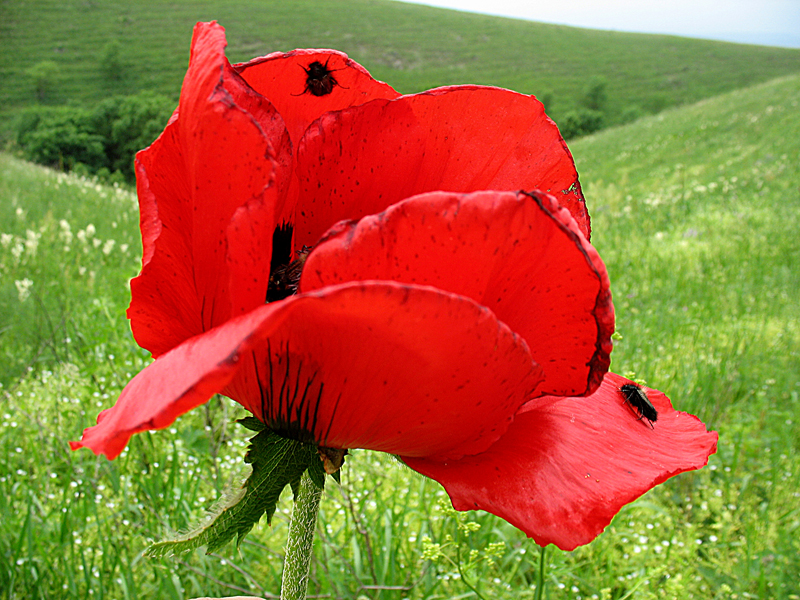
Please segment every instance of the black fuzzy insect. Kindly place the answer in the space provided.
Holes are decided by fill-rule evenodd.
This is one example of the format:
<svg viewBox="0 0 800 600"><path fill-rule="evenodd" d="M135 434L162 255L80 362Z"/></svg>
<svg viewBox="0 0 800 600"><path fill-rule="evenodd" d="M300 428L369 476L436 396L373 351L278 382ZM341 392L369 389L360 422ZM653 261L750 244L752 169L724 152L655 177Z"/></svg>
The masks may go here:
<svg viewBox="0 0 800 600"><path fill-rule="evenodd" d="M639 416L639 421L643 418L647 420L652 430L653 423L657 421L658 415L657 411L649 399L645 391L639 385L633 384L625 384L620 387L620 391L628 404Z"/></svg>
<svg viewBox="0 0 800 600"><path fill-rule="evenodd" d="M305 88L301 94L308 92L315 96L320 97L332 93L334 86L339 85L328 66L328 60L324 65L318 61L314 61L307 66L303 68L306 74L306 81Z"/></svg>

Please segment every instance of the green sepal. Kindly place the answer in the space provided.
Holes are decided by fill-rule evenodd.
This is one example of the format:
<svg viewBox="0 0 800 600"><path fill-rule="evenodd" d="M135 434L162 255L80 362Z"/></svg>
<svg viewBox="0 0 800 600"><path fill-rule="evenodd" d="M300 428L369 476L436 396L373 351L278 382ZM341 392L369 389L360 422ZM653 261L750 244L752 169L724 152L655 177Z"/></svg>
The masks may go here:
<svg viewBox="0 0 800 600"><path fill-rule="evenodd" d="M316 446L282 438L269 429L264 429L252 438L244 460L252 466L252 473L239 491L221 502L205 522L192 531L174 539L153 544L145 552L150 558L187 553L205 545L207 554L214 552L236 537L237 547L246 535L265 513L270 525L281 493L288 483L296 496L302 474L307 468L313 481L318 484L318 473L322 468Z"/></svg>
<svg viewBox="0 0 800 600"><path fill-rule="evenodd" d="M310 478L316 486L324 490L325 478L326 474L324 468L323 463L318 454L314 454L317 460L312 460L309 465L308 472Z"/></svg>
<svg viewBox="0 0 800 600"><path fill-rule="evenodd" d="M255 432L259 432L266 428L266 424L257 418L253 416L249 416L235 421L248 429Z"/></svg>

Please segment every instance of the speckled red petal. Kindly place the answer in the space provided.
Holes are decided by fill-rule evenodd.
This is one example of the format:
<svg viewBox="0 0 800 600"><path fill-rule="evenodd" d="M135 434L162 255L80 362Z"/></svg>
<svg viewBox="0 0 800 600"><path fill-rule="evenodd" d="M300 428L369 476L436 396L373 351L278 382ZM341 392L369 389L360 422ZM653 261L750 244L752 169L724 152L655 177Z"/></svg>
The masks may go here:
<svg viewBox="0 0 800 600"><path fill-rule="evenodd" d="M271 185L276 168L279 181L289 181L285 171L291 164L288 135L274 107L251 90L230 68L224 55L225 41L223 28L213 23L196 25L190 64L183 86L179 108L162 135L152 146L137 155L137 190L139 195L144 252L142 273L132 281L132 302L128 313L137 342L158 356L183 341L263 302L267 283L262 280L260 287L235 285L243 271L269 269L271 247L262 245L261 238L270 239L286 184ZM233 224L232 232L238 234L236 256L231 258L228 237L233 215L242 207L255 216L247 231Z"/></svg>
<svg viewBox="0 0 800 600"><path fill-rule="evenodd" d="M297 207L296 246L313 245L332 224L343 219L354 219L380 212L392 204L416 194L435 190L466 192L488 189L513 191L539 189L553 194L572 214L587 240L589 236L589 220L572 157L555 125L545 114L541 103L533 97L497 88L463 86L441 89L391 100L379 100L354 108L324 115L309 127L297 151L297 172L301 200Z"/></svg>
<svg viewBox="0 0 800 600"><path fill-rule="evenodd" d="M595 394L589 398L545 397L532 401L520 411L506 434L486 452L460 460L439 462L417 458L404 459L410 467L443 483L457 510L482 509L497 515L518 527L542 546L552 543L565 551L588 543L601 533L623 506L672 476L703 467L716 450L717 432L707 432L705 425L694 416L673 409L668 398L656 390L646 389L658 413L658 419L651 428L647 421L638 419L624 400L619 388L630 381L609 372Z"/></svg>
<svg viewBox="0 0 800 600"><path fill-rule="evenodd" d="M485 306L527 342L535 360L542 366L545 376L540 394L578 395L595 391L608 368L614 324L614 314L606 269L595 249L588 243L569 214L553 197L542 193L478 192L471 194L432 192L400 202L382 213L354 222L343 222L329 232L308 257L300 284L301 292L353 280L389 280L432 286L468 297Z"/></svg>
<svg viewBox="0 0 800 600"><path fill-rule="evenodd" d="M288 129L294 154L308 126L326 112L339 110L360 105L375 99L393 99L400 95L390 86L371 77L363 67L339 51L323 49L299 49L287 53L277 52L233 66L255 91L269 99L280 113ZM300 198L296 177L294 171L287 182L290 186L284 211L279 215L281 222L294 222L296 207ZM309 76L319 85L309 85Z"/></svg>
<svg viewBox="0 0 800 600"><path fill-rule="evenodd" d="M363 67L339 51L324 49L299 49L286 53L278 52L233 66L255 91L269 99L281 114L289 130L292 141L296 145L309 125L324 113L360 105L378 98L389 99L401 96L392 87L371 77ZM329 74L322 84L324 93L320 95L313 93L308 84L308 67L316 62Z"/></svg>
<svg viewBox="0 0 800 600"><path fill-rule="evenodd" d="M457 456L487 447L504 432L514 412L536 389L542 373L531 358L524 341L499 322L491 312L468 299L431 288L376 281L332 286L285 300L292 303L291 314L246 363L252 366L242 372L224 391L275 428L313 432L313 439L326 446L337 448L366 448L395 454ZM301 396L314 401L300 402Z"/></svg>
<svg viewBox="0 0 800 600"><path fill-rule="evenodd" d="M231 396L276 430L335 448L366 448L410 456L434 456L452 458L485 450L505 432L514 414L540 382L541 374L522 339L516 336L489 311L466 298L423 287L387 282L355 282L320 290L267 305L186 342L155 361L129 384L114 407L104 412L74 447L86 446L113 459L134 432L166 427L178 417L219 391Z"/></svg>

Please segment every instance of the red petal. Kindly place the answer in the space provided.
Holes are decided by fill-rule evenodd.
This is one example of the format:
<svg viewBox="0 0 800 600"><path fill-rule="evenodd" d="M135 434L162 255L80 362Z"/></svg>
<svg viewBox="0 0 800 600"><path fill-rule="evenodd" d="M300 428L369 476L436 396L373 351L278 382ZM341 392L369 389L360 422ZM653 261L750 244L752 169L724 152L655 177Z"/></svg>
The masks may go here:
<svg viewBox="0 0 800 600"><path fill-rule="evenodd" d="M321 50L307 49L286 53L278 52L233 66L253 89L270 100L284 119L292 141L296 145L310 123L325 113L363 104L376 98L391 99L400 95L388 85L372 78L362 66L348 58L346 54L333 50ZM325 65L336 82L329 94L316 96L308 91L306 86L307 76L306 70L313 61Z"/></svg>
<svg viewBox="0 0 800 600"><path fill-rule="evenodd" d="M137 155L137 189L139 194L144 252L142 274L132 281L133 299L128 313L137 341L157 356L190 337L264 302L269 269L272 232L285 188L270 187L275 166L279 171L279 180L289 182L285 172L291 163L288 137L280 117L269 103L252 92L230 68L224 56L225 41L223 29L214 23L196 25L190 64L184 83L179 108L162 135L152 146ZM243 271L259 275L258 285L239 285ZM230 222L239 208L249 214L246 226ZM231 248L228 244L229 232L237 236Z"/></svg>
<svg viewBox="0 0 800 600"><path fill-rule="evenodd" d="M432 286L468 297L485 306L527 342L533 356L546 372L541 394L578 395L595 391L608 368L615 321L606 269L594 248L586 240L567 211L551 196L538 193L531 195L508 192L481 192L465 195L433 191L399 203L382 213L356 222L342 223L319 243L307 259L300 284L301 292L354 280L389 280Z"/></svg>
<svg viewBox="0 0 800 600"><path fill-rule="evenodd" d="M73 449L86 447L113 460L124 448L133 434L146 430L166 428L179 416L204 403L214 394L223 389L240 367L239 353L259 326L262 309L228 322L220 327L187 340L159 358L138 374L125 388L114 406L99 413L96 426L85 429L81 441L69 443Z"/></svg>
<svg viewBox="0 0 800 600"><path fill-rule="evenodd" d="M359 282L328 288L261 307L214 330L191 339L154 362L130 383L114 407L102 413L96 426L85 430L82 441L72 447L86 446L113 459L134 432L167 426L178 416L208 399L214 392L225 392L268 423L288 426L291 421L322 445L339 448L361 447L412 456L456 457L485 450L504 433L517 409L528 399L542 378L524 343L488 311L470 300L433 289L386 282Z"/></svg>
<svg viewBox="0 0 800 600"><path fill-rule="evenodd" d="M309 125L324 113L360 105L375 99L392 99L401 95L388 85L372 78L362 66L348 58L346 54L333 50L322 50L306 49L286 53L278 52L233 66L253 89L270 100L281 115L288 129L295 152L299 141ZM331 92L320 97L309 92L307 86L307 68L315 62L325 65L336 84L331 83ZM280 222L293 222L298 198L297 180L293 173L291 180L291 188L284 212L280 214Z"/></svg>
<svg viewBox="0 0 800 600"><path fill-rule="evenodd" d="M496 88L464 86L441 89L388 101L380 100L339 112L326 114L310 126L297 151L297 166L301 203L297 209L296 246L315 244L324 231L339 220L357 218L382 211L392 204L416 194L437 190L467 192L489 189L510 191L539 189L550 192L570 211L588 240L589 222L572 158L554 123L544 113L543 106L535 98Z"/></svg>
<svg viewBox="0 0 800 600"><path fill-rule="evenodd" d="M519 412L505 436L486 452L457 461L439 462L416 458L404 459L410 467L444 484L457 510L483 509L501 517L522 530L542 546L553 543L565 551L587 543L601 533L620 509L656 485L681 472L701 468L716 450L717 432L709 432L696 417L673 409L668 398L656 390L646 390L659 415L652 429L645 420L637 420L618 388L630 381L610 372L596 393L587 398L546 397L532 401Z"/></svg>

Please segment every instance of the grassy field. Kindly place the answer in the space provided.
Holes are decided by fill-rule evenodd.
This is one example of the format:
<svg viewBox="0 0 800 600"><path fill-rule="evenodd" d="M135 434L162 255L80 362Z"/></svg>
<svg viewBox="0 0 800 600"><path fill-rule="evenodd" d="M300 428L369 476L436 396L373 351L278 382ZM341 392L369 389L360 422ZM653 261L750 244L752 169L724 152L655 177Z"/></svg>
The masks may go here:
<svg viewBox="0 0 800 600"><path fill-rule="evenodd" d="M610 270L621 340L613 353L613 370L633 373L668 393L678 408L696 413L720 434L719 450L706 469L672 479L621 511L610 527L592 544L567 554L549 547L545 555L545 597L582 599L667 598L800 598L800 304L800 171L800 109L800 76L792 76L670 111L571 144L593 218L594 240ZM245 474L241 458L248 433L232 421L241 414L238 406L220 398L184 417L169 430L136 436L124 454L113 463L67 447L148 360L133 342L123 315L128 299L127 280L137 272L140 259L135 198L132 192L34 166L0 153L0 598L175 598L252 593L268 598L278 593L289 501L284 498L272 528L259 525L241 547L209 556L197 553L180 560L142 558L147 543L196 521L230 483ZM441 488L382 455L357 451L347 464L340 487L330 483L323 499L310 594L330 598L474 598L464 579L487 598L535 598L541 550L504 522L485 513L452 514Z"/></svg>
<svg viewBox="0 0 800 600"><path fill-rule="evenodd" d="M152 90L176 98L188 59L192 27L196 21L218 19L228 30L230 60L243 61L272 51L306 47L331 47L347 52L380 79L391 82L400 92L413 92L446 84L477 83L496 85L536 95L546 100L550 114L557 119L578 105L590 82L599 78L607 83L607 122L616 123L636 115L654 113L667 107L688 103L787 74L800 72L800 49L772 48L663 36L589 30L478 15L383 0L349 0L335 3L323 0L244 0L234 3L218 0L194 2L83 0L4 0L0 5L0 97L0 131L8 131L12 117L20 108L39 101L31 68L46 60L57 68L45 80L41 101L50 104L71 103L87 105L114 94Z"/></svg>

